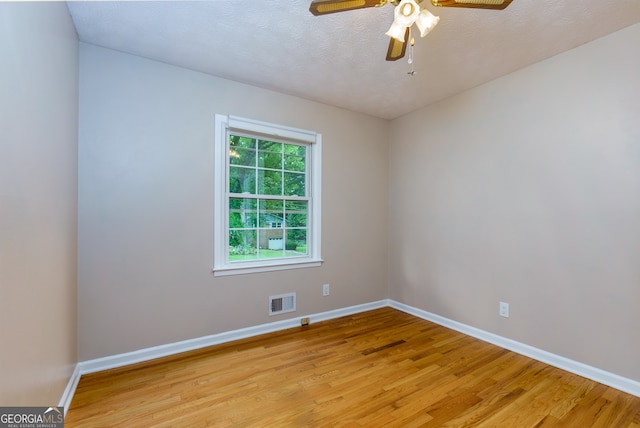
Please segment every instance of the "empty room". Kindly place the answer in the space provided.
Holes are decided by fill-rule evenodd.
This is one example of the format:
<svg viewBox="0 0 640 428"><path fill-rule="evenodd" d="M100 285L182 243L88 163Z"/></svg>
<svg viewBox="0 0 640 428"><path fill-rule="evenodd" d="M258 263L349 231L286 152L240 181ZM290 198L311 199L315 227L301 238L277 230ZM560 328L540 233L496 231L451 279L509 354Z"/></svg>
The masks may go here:
<svg viewBox="0 0 640 428"><path fill-rule="evenodd" d="M102 1L0 2L0 424L41 411L62 413L65 427L150 426L352 427L471 426L528 427L557 426L640 427L640 4L637 0L561 2L549 0L302 0L257 2L215 1Z"/></svg>

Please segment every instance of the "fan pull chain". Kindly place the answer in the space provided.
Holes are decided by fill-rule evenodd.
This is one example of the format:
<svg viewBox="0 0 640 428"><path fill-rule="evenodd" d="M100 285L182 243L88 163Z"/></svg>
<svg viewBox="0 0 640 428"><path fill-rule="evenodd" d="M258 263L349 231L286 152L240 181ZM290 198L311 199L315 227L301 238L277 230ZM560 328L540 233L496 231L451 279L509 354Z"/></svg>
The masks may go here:
<svg viewBox="0 0 640 428"><path fill-rule="evenodd" d="M408 59L408 63L410 66L410 70L406 73L411 76L412 76L418 73L414 70L414 48L415 40L411 33L411 29L410 32L409 37L410 43Z"/></svg>

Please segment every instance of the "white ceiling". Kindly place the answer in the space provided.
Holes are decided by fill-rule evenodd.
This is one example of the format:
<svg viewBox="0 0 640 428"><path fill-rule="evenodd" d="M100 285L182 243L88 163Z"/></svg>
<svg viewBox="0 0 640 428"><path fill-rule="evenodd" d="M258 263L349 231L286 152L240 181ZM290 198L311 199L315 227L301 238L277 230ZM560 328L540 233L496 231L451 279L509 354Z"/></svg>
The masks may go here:
<svg viewBox="0 0 640 428"><path fill-rule="evenodd" d="M206 1L115 2L91 1L67 2L81 41L200 71L217 76L384 118L391 119L636 23L640 22L640 0L516 0L503 11L454 8L435 8L426 0L421 4L441 19L435 29L423 39L417 38L414 55L416 75L410 76L406 58L395 62L384 61L389 38L384 34L393 20L393 5L315 17L308 10L310 0L210 0Z"/></svg>

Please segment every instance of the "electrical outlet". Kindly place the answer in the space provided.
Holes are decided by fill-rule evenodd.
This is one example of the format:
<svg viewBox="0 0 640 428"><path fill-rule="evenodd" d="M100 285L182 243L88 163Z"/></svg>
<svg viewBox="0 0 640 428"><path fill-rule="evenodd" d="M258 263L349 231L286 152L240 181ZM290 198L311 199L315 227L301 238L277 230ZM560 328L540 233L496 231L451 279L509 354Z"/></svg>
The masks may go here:
<svg viewBox="0 0 640 428"><path fill-rule="evenodd" d="M500 302L499 305L499 315L503 317L508 318L509 316L509 303L504 302Z"/></svg>
<svg viewBox="0 0 640 428"><path fill-rule="evenodd" d="M323 296L327 296L330 295L330 284L323 284Z"/></svg>

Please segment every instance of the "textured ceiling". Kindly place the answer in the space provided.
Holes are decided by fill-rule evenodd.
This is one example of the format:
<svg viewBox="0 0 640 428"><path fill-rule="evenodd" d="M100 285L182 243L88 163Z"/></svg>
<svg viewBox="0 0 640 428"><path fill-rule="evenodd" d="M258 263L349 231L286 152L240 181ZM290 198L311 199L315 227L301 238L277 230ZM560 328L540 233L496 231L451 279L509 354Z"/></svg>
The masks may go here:
<svg viewBox="0 0 640 428"><path fill-rule="evenodd" d="M395 62L384 61L389 38L384 34L393 20L393 5L314 17L308 10L310 0L274 0L266 1L210 0L206 1L117 2L89 1L67 2L81 41L200 71L217 76L384 118L391 119L636 23L640 22L640 0L516 0L503 11L456 8L435 8L426 0L421 4L441 18L435 29L423 39L417 38L414 55L417 74L410 76L406 58Z"/></svg>

